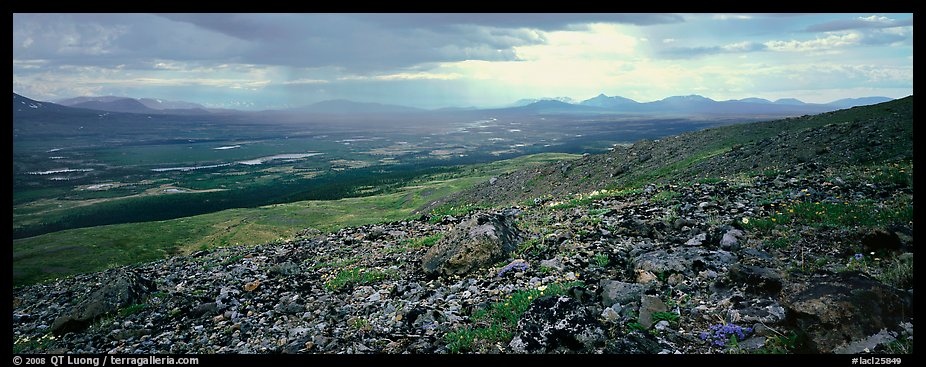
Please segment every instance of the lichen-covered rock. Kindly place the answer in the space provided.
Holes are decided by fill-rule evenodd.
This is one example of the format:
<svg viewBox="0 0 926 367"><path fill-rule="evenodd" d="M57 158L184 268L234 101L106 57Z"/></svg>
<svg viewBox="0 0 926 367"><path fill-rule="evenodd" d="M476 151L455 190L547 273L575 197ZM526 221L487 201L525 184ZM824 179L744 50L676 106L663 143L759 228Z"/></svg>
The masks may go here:
<svg viewBox="0 0 926 367"><path fill-rule="evenodd" d="M808 336L808 346L815 352L830 353L838 348L873 335L884 329L894 329L903 321L912 319L913 313L912 296L885 285L875 280L856 272L846 272L833 275L819 275L801 282L793 282L783 290L783 304L792 315L798 325Z"/></svg>
<svg viewBox="0 0 926 367"><path fill-rule="evenodd" d="M444 238L427 251L422 260L422 269L428 274L456 275L465 274L481 267L489 266L504 258L515 249L520 239L520 234L512 222L512 217L506 213L480 213L458 225Z"/></svg>
<svg viewBox="0 0 926 367"><path fill-rule="evenodd" d="M548 296L539 298L534 301L519 321L515 335L509 345L513 352L520 353L589 353L604 346L605 334L598 321L577 301L569 297L560 296L558 297Z"/></svg>

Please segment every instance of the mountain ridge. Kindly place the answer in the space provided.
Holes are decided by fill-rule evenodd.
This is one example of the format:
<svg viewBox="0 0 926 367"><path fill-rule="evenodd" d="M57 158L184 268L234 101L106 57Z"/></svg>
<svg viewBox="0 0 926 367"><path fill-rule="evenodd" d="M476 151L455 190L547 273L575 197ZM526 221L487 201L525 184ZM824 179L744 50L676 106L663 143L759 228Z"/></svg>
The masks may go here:
<svg viewBox="0 0 926 367"><path fill-rule="evenodd" d="M294 108L269 110L263 112L283 113L287 112L333 114L348 114L352 113L373 114L476 111L499 111L543 113L560 113L574 111L585 113L671 113L676 114L695 113L752 114L788 114L795 115L826 112L833 110L890 101L889 97L875 97L847 98L825 103L806 103L794 98L784 98L773 101L754 97L722 101L718 101L698 95L672 96L649 102L640 102L621 96L609 96L602 93L594 97L580 101L567 97L551 97L524 99L519 100L508 107L494 108L457 108L451 107L428 109L373 102L360 102L343 99L326 100ZM195 114L212 113L252 113L255 111L208 109L199 104L181 101L170 101L152 98L139 98L111 96L78 97L59 100L57 104L114 112ZM137 101L141 106L129 103L126 99ZM550 104L551 100L562 104Z"/></svg>

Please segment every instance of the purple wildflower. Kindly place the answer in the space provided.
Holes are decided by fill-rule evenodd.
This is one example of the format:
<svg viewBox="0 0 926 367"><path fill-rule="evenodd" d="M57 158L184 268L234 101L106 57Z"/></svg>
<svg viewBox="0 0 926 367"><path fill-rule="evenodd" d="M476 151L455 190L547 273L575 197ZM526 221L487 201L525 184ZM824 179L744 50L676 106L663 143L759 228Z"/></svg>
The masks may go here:
<svg viewBox="0 0 926 367"><path fill-rule="evenodd" d="M519 271L523 271L528 268L528 264L523 260L515 260L510 263L503 268L498 272L498 277L503 277L505 273L506 273L512 270Z"/></svg>
<svg viewBox="0 0 926 367"><path fill-rule="evenodd" d="M700 335L701 339L707 341L711 346L725 347L728 340L740 341L745 340L748 335L752 333L753 329L749 327L744 328L738 325L732 324L717 324L710 326L709 331L701 332Z"/></svg>

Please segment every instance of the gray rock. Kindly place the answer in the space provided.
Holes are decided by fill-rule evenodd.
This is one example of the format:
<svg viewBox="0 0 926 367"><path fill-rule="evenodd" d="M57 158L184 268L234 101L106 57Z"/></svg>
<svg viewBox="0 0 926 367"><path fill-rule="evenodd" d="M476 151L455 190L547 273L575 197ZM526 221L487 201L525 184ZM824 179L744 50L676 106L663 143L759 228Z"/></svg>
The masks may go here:
<svg viewBox="0 0 926 367"><path fill-rule="evenodd" d="M744 350L749 351L755 351L765 347L766 341L767 343L767 338L763 336L756 336L754 337L750 337L743 341L738 343L738 346Z"/></svg>
<svg viewBox="0 0 926 367"><path fill-rule="evenodd" d="M213 316L219 313L218 307L217 303L213 302L208 303L200 304L190 311L190 315L194 317L209 316Z"/></svg>
<svg viewBox="0 0 926 367"><path fill-rule="evenodd" d="M785 320L786 316L785 310L777 301L770 299L755 299L750 297L743 298L738 302L734 302L734 306L729 311L729 319L738 320L750 323L776 324Z"/></svg>
<svg viewBox="0 0 926 367"><path fill-rule="evenodd" d="M658 297L649 295L645 295L641 297L641 305L639 311L639 318L638 322L645 328L649 328L654 325L653 314L657 312L667 312L668 308L664 302Z"/></svg>
<svg viewBox="0 0 926 367"><path fill-rule="evenodd" d="M700 246L707 239L707 235L704 233L700 233L689 239L685 244L685 245L690 246Z"/></svg>
<svg viewBox="0 0 926 367"><path fill-rule="evenodd" d="M667 329L670 325L671 324L667 321L665 320L661 320L655 324L654 327L655 329L659 331L663 331Z"/></svg>
<svg viewBox="0 0 926 367"><path fill-rule="evenodd" d="M367 232L364 237L367 240L374 241L382 238L386 236L386 230L382 227L377 226L377 227L370 228Z"/></svg>
<svg viewBox="0 0 926 367"><path fill-rule="evenodd" d="M275 307L275 311L283 314L287 314L294 315L299 314L305 311L305 306L297 302L287 302L285 303L280 303Z"/></svg>
<svg viewBox="0 0 926 367"><path fill-rule="evenodd" d="M268 270L268 274L275 277L280 276L287 276L295 274L299 272L299 266L296 264L288 261L273 266Z"/></svg>
<svg viewBox="0 0 926 367"><path fill-rule="evenodd" d="M615 322L620 318L620 314L614 309L610 307L607 307L602 311L601 316L604 320L611 323Z"/></svg>
<svg viewBox="0 0 926 367"><path fill-rule="evenodd" d="M739 239L743 234L742 230L737 229L729 229L723 236L720 242L720 247L725 250L736 250L740 248Z"/></svg>
<svg viewBox="0 0 926 367"><path fill-rule="evenodd" d="M634 300L638 299L645 289L643 285L632 283L628 283L615 280L608 280L604 279L599 282L599 285L602 290L602 306L609 307L617 303L624 304Z"/></svg>
<svg viewBox="0 0 926 367"><path fill-rule="evenodd" d="M436 244L429 249L422 259L422 269L427 274L460 275L468 273L479 268L491 265L500 260L505 259L509 253L515 249L521 237L519 232L512 223L512 217L503 215L499 213L489 214L481 213L461 223Z"/></svg>

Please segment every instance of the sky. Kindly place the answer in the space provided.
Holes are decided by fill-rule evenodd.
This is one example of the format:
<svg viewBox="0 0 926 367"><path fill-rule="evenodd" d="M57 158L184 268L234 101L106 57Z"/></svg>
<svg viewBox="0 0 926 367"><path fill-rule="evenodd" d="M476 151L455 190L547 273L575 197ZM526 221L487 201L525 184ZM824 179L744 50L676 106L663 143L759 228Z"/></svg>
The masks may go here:
<svg viewBox="0 0 926 367"><path fill-rule="evenodd" d="M36 100L53 101L71 97L110 95L195 102L209 107L254 110L296 107L326 100L341 99L429 108L452 107L501 107L526 98L567 97L580 101L602 94L648 102L671 96L696 94L717 100L757 97L769 99L794 98L813 103L868 96L904 97L913 93L913 14L654 14L400 14L339 13L335 14L13 14L13 91Z"/></svg>

